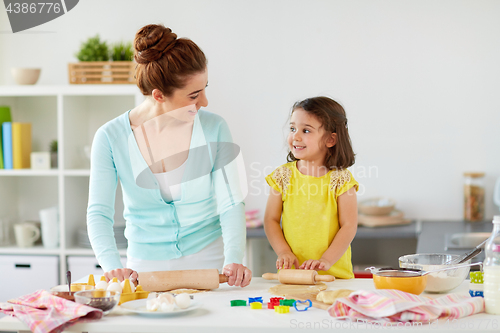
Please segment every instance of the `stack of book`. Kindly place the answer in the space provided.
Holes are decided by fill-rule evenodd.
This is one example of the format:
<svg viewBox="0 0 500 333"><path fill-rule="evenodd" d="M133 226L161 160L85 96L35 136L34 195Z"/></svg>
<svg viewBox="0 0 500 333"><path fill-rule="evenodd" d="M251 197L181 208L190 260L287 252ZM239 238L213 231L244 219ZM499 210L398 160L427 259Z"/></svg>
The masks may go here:
<svg viewBox="0 0 500 333"><path fill-rule="evenodd" d="M11 112L9 106L0 106L0 169L18 169L31 168L30 157L32 148L31 127L31 123L12 122Z"/></svg>

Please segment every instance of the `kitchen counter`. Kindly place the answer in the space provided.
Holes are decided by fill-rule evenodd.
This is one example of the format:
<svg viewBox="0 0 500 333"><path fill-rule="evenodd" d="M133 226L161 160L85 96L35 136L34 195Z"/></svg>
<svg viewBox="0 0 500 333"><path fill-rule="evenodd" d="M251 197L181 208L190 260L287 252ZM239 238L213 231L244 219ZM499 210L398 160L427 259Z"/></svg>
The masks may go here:
<svg viewBox="0 0 500 333"><path fill-rule="evenodd" d="M392 238L417 238L420 232L421 226L421 221L412 221L411 223L404 225L399 225L380 227L375 227L373 228L369 227L359 226L356 234L355 239L378 239L385 238L383 239ZM265 232L263 227L258 228L247 228L247 238L266 238Z"/></svg>
<svg viewBox="0 0 500 333"><path fill-rule="evenodd" d="M100 320L84 323L79 323L69 328L67 332L195 332L277 332L297 329L301 332L315 331L319 329L332 330L343 332L363 331L384 328L371 324L334 320L326 311L311 307L307 312L298 312L293 309L287 314L279 314L266 308L261 310L253 310L248 307L230 307L230 300L262 296L266 302L272 295L266 291L272 286L276 285L278 281L268 281L261 278L254 278L247 288L231 287L224 284L219 289L203 293L194 294L196 300L203 304L201 308L178 315L153 318L129 313L119 307ZM500 317L481 313L455 321L427 323L412 327L418 330L436 329L442 332L498 331L500 324ZM328 283L329 289L374 290L373 280L369 279L353 279L351 280L338 280ZM0 320L0 331L19 331L28 330L27 326L15 318L5 317ZM468 288L468 280L452 292L466 295ZM391 332L408 332L409 327L389 327ZM423 293L422 295L435 298L441 295Z"/></svg>

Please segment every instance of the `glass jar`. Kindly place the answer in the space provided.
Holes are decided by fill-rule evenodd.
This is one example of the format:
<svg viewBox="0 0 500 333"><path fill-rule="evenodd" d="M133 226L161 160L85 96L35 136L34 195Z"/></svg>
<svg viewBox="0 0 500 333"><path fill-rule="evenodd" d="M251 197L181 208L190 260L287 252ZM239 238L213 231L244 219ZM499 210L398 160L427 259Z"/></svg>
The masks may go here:
<svg viewBox="0 0 500 333"><path fill-rule="evenodd" d="M464 174L464 219L468 221L473 221L475 222L484 220L484 203L485 205L484 198L485 191L484 182L484 173L478 172L468 172Z"/></svg>

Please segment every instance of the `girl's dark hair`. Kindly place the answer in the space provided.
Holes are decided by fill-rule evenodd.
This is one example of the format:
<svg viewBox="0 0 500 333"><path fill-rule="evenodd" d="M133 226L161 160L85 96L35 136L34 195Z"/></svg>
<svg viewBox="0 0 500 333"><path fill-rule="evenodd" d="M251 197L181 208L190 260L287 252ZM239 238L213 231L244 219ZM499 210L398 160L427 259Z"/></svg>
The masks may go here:
<svg viewBox="0 0 500 333"><path fill-rule="evenodd" d="M355 162L355 155L353 151L351 142L348 131L346 113L341 105L328 97L321 96L306 99L295 103L292 108L292 114L296 109L301 109L315 116L321 123L327 134L337 133L337 140L335 145L329 148L324 162L325 166L331 169L336 168L343 169L352 166ZM287 162L298 161L290 151L287 157Z"/></svg>
<svg viewBox="0 0 500 333"><path fill-rule="evenodd" d="M136 34L134 41L135 56L134 57L137 63L135 74L137 84L143 95L151 95L153 89L159 89L165 96L171 96L175 89L184 88L186 79L191 75L205 71L207 63L206 57L200 48L191 40L184 38L177 38L177 36L171 29L164 26L151 24L143 27Z"/></svg>

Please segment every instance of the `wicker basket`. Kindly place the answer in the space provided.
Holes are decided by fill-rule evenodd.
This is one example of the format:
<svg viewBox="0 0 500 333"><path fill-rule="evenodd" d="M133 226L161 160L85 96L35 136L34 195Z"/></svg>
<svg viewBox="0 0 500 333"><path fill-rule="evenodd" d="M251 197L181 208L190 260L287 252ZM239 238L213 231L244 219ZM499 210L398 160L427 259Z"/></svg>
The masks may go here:
<svg viewBox="0 0 500 333"><path fill-rule="evenodd" d="M134 75L136 63L131 61L106 61L104 62L90 62L68 63L69 84L131 84L135 83Z"/></svg>

